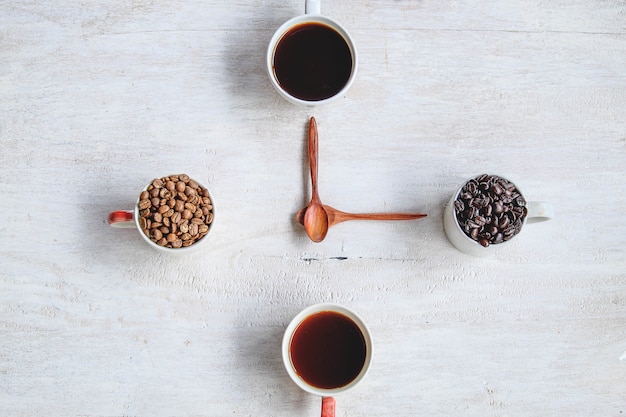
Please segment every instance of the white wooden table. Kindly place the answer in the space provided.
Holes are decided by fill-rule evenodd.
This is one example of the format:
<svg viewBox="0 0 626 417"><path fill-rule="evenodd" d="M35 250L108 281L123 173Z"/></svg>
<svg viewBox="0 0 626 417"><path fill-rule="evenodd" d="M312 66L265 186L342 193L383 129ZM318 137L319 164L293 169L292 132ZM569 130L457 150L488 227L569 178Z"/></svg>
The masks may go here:
<svg viewBox="0 0 626 417"><path fill-rule="evenodd" d="M347 95L334 104L316 109L294 107L273 91L264 68L265 47L276 27L305 9L302 1L0 1L0 416L319 416L320 399L300 391L283 370L279 343L288 321L305 306L320 302L338 302L358 312L372 328L375 352L371 372L358 387L337 397L337 416L624 416L626 412L626 6L623 1L518 0L477 2L404 1L324 2L322 12L342 22L354 37L360 57L358 77ZM466 178L485 172L505 175L521 187L529 199L552 201L557 215L553 221L527 227L511 245L485 260L464 255L450 245L443 231L441 214L446 200ZM184 172L208 184L215 198L216 218L209 243L197 253L180 258L162 255L145 245L136 231L111 229L104 220L111 210L131 208L141 188L157 176ZM293 216L310 198L305 129L310 115L317 118L320 135L320 195L324 202L346 211L425 211L430 217L416 222L349 222L333 228L322 243L312 244Z"/></svg>

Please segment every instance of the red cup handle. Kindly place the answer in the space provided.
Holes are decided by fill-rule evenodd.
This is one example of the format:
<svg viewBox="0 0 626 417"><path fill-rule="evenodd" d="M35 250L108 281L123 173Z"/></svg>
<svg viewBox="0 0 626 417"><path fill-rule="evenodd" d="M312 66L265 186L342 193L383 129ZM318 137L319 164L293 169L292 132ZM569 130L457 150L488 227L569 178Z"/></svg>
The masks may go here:
<svg viewBox="0 0 626 417"><path fill-rule="evenodd" d="M109 213L107 220L108 224L113 227L122 228L130 228L135 227L134 219L134 215L133 211L125 210L119 210L121 211L116 211Z"/></svg>
<svg viewBox="0 0 626 417"><path fill-rule="evenodd" d="M332 397L323 397L322 400L322 404L321 417L335 417L335 413L336 403L334 398Z"/></svg>

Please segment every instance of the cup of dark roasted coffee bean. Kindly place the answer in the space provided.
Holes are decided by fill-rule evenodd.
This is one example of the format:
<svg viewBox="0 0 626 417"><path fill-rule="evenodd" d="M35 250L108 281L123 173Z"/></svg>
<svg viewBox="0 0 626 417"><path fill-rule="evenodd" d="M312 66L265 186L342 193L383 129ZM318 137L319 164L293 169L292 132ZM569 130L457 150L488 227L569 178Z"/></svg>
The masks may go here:
<svg viewBox="0 0 626 417"><path fill-rule="evenodd" d="M196 249L204 242L212 227L215 213L213 201L207 187L185 174L156 178L141 191L133 210L120 210L109 213L108 222L111 226L119 228L138 228L141 236L149 245L158 250L171 253L185 253Z"/></svg>
<svg viewBox="0 0 626 417"><path fill-rule="evenodd" d="M449 240L456 248L470 255L479 256L484 256L505 245L521 232L525 224L549 220L553 217L553 208L550 203L542 201L527 201L523 194L515 184L509 180L497 175L483 174L466 181L451 198L444 211L444 229Z"/></svg>
<svg viewBox="0 0 626 417"><path fill-rule="evenodd" d="M286 330L282 342L282 358L288 374L297 385L305 391L322 397L322 417L335 417L335 400L333 396L352 388L362 380L368 372L372 358L372 340L369 330L361 318L351 310L336 304L323 303L311 306L303 310L291 321Z"/></svg>
<svg viewBox="0 0 626 417"><path fill-rule="evenodd" d="M336 21L320 14L320 0L305 0L305 14L293 18L284 23L274 34L270 41L266 56L267 70L272 84L282 97L293 103L312 106L330 102L342 96L349 89L356 75L358 65L356 48L349 33Z"/></svg>

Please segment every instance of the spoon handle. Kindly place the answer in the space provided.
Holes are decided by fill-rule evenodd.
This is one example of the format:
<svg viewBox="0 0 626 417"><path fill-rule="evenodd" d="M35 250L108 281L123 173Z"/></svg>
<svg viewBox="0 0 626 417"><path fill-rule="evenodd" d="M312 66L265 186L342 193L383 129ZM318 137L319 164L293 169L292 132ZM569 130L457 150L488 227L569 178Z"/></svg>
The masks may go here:
<svg viewBox="0 0 626 417"><path fill-rule="evenodd" d="M426 217L426 214L418 213L352 213L336 212L332 223L337 223L350 220L377 220L381 221L400 220L412 220L421 218Z"/></svg>
<svg viewBox="0 0 626 417"><path fill-rule="evenodd" d="M320 203L318 192L318 184L317 186L318 178L318 133L316 121L314 117L311 117L310 120L308 144L309 160L311 177L312 187L312 201Z"/></svg>

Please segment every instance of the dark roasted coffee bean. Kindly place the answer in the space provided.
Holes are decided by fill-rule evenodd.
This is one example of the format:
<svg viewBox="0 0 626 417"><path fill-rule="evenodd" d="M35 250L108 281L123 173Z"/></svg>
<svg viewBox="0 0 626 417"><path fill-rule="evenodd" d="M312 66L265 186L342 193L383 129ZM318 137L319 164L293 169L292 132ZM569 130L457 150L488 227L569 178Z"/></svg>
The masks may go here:
<svg viewBox="0 0 626 417"><path fill-rule="evenodd" d="M501 177L484 174L476 178L469 180L463 187L454 203L454 210L457 222L466 235L484 246L494 243L500 243L509 239L520 232L527 213L526 202L513 183Z"/></svg>

